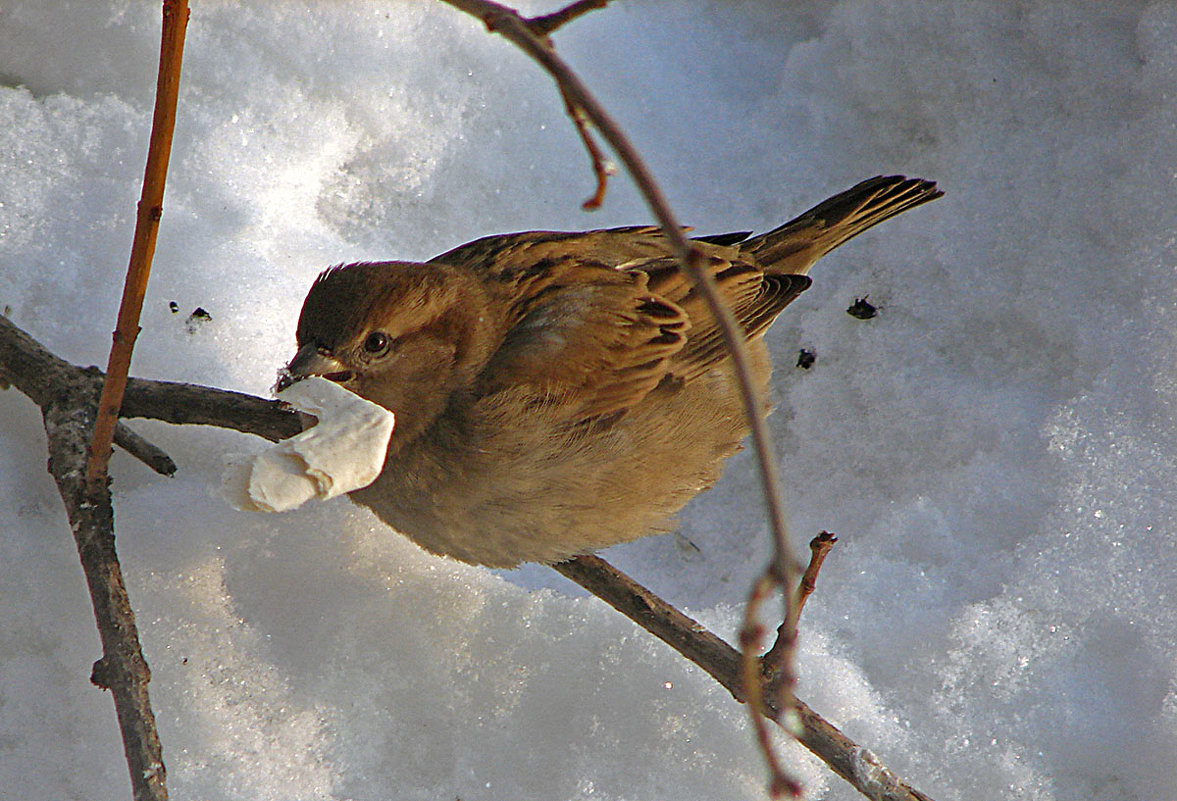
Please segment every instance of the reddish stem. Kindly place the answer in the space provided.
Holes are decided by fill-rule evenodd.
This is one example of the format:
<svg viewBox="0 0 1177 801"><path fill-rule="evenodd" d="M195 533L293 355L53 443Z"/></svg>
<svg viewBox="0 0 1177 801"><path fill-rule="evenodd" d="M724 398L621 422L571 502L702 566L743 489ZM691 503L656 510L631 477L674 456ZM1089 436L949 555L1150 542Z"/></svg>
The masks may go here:
<svg viewBox="0 0 1177 801"><path fill-rule="evenodd" d="M187 0L164 0L160 63L153 120L143 184L127 273L109 360L89 451L86 480L92 492L104 486L114 433L126 385L134 345L140 329L139 323L161 218L164 189L174 130L183 48L189 12Z"/></svg>

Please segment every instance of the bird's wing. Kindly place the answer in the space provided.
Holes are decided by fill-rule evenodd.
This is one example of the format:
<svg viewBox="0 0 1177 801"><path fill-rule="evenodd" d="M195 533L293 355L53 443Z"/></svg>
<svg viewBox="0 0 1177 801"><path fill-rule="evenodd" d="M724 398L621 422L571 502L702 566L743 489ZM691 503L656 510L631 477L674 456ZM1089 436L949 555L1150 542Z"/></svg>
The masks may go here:
<svg viewBox="0 0 1177 801"><path fill-rule="evenodd" d="M681 307L650 292L644 272L620 271L580 262L575 256L566 256L560 262L550 263L515 295L512 327L481 375L477 392L485 396L511 387L529 387L539 402L566 405L571 422L597 418L627 409L645 397L666 375L671 360L686 344L690 321Z"/></svg>
<svg viewBox="0 0 1177 801"><path fill-rule="evenodd" d="M761 336L781 311L812 283L806 275L766 274L752 261L735 255L727 248L705 248L703 252L704 266L714 279L718 292L749 341ZM649 291L681 307L691 321L691 329L685 346L675 354L669 367L671 374L687 382L713 368L727 353L719 325L703 294L679 268L676 259L662 258L628 265L627 269L647 273Z"/></svg>
<svg viewBox="0 0 1177 801"><path fill-rule="evenodd" d="M502 280L512 281L525 280L533 273L547 269L549 265L574 253L581 262L611 267L637 259L670 255L671 251L658 226L631 226L617 228L572 232L552 231L532 231L488 236L464 244L432 258L429 262L462 266L488 273Z"/></svg>
<svg viewBox="0 0 1177 801"><path fill-rule="evenodd" d="M484 371L479 391L489 393L512 386L529 385L575 406L574 415L584 419L621 411L637 403L667 375L687 382L707 372L727 356L721 333L704 297L679 269L659 228L634 227L572 233L542 231L500 235L479 239L436 257L431 261L464 265L490 274L514 302L513 325L498 352ZM698 239L696 246L747 340L760 336L785 306L810 285L808 277L797 275L765 274L752 255L742 254L736 242L745 236L741 233Z"/></svg>

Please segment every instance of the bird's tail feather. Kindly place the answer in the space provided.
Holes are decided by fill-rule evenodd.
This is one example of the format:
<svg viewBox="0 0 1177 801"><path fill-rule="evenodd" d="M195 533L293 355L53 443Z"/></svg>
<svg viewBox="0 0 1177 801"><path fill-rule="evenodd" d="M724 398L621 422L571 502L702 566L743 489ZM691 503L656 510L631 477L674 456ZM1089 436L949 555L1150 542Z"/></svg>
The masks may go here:
<svg viewBox="0 0 1177 801"><path fill-rule="evenodd" d="M817 259L864 231L891 217L939 197L943 194L932 181L902 176L876 176L830 198L772 231L748 239L739 245L742 251L751 252L762 267L773 273L805 274Z"/></svg>

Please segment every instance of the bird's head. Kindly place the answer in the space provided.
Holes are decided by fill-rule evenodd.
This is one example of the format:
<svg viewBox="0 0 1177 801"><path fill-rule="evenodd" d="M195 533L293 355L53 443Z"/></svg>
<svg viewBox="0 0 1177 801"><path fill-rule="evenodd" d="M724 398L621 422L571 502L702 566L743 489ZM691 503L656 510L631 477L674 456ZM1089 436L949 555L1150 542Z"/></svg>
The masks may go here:
<svg viewBox="0 0 1177 801"><path fill-rule="evenodd" d="M474 275L446 265L397 262L351 264L332 268L320 274L305 299L297 327L297 355L279 372L278 391L309 375L325 377L395 413L398 425L390 448L394 450L419 436L446 408L454 394L470 388L497 345L487 295Z"/></svg>

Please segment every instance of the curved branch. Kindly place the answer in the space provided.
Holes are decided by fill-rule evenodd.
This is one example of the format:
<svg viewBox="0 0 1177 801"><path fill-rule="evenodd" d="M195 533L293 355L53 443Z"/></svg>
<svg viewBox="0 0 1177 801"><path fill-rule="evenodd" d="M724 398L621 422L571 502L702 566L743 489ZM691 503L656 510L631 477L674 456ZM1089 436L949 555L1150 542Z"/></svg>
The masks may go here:
<svg viewBox="0 0 1177 801"><path fill-rule="evenodd" d="M739 377L744 404L756 449L781 575L794 580L799 572L788 543L775 461L772 454L769 437L750 378L746 350L738 324L721 298L709 273L703 269L698 256L648 168L628 138L579 78L557 55L549 43L532 29L530 22L511 9L489 0L443 0L449 4L482 20L490 30L505 37L538 63L553 77L567 101L579 107L622 160L658 222L682 265L706 298L710 310L715 316Z"/></svg>
<svg viewBox="0 0 1177 801"><path fill-rule="evenodd" d="M514 10L489 0L444 0L451 5L481 19L490 31L501 34L543 67L556 82L578 130L590 150L595 170L599 161L582 122L582 114L589 119L621 159L663 230L683 270L700 290L718 326L734 369L756 456L773 544L773 557L756 583L749 599L741 643L755 642L752 619L759 606L757 599L767 597L771 588L780 587L784 607L782 615L786 630L795 630L798 617L798 601L795 586L800 572L788 538L776 462L766 424L752 380L743 334L728 306L721 299L712 276L703 267L701 254L690 244L656 181L629 139L574 72L556 54L544 30L537 30L534 21L525 19ZM786 640L777 657L776 673L779 678L779 698L790 704L795 680L793 640ZM797 795L795 784L781 773L772 750L766 746L762 749L772 775L771 792L785 791ZM762 745L768 742L758 703L748 707ZM758 667L751 648L745 645L744 668L750 676Z"/></svg>

